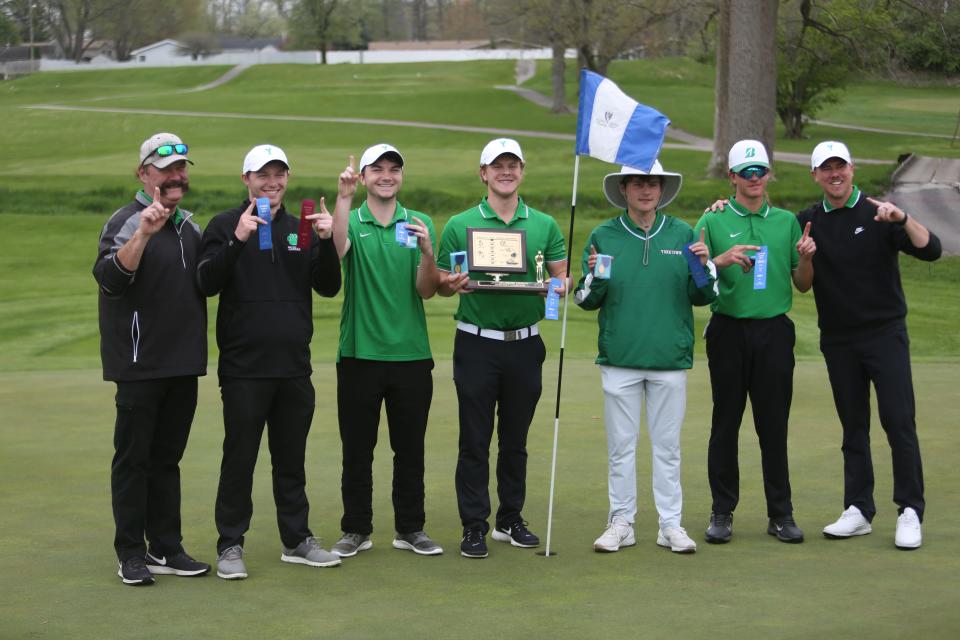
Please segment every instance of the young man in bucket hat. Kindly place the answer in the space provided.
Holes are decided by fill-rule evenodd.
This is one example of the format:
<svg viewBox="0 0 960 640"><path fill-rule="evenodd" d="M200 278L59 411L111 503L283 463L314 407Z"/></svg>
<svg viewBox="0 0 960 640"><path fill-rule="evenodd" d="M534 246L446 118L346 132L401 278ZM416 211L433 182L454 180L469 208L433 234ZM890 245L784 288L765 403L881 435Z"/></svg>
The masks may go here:
<svg viewBox="0 0 960 640"><path fill-rule="evenodd" d="M893 498L899 509L894 544L901 549L917 549L922 543L921 523L925 505L922 466L915 419L915 406L905 317L907 309L897 261L900 251L924 261L935 261L942 253L940 239L895 205L865 196L854 183L854 164L847 145L834 140L818 143L811 156L811 175L823 192L823 201L799 213L800 224L810 224L818 249L814 259L813 289L818 315L821 346L843 432L844 509L839 519L822 529L826 538L842 539L871 533L876 507L873 497L874 479L870 447L870 382L876 389L879 417L891 450L894 481Z"/></svg>
<svg viewBox="0 0 960 640"><path fill-rule="evenodd" d="M440 555L444 550L424 532L424 441L433 389L433 362L422 301L435 295L439 282L434 257L435 230L429 216L406 208L396 199L403 183L404 158L396 147L382 143L371 146L362 154L358 174L353 167L353 156L339 178L338 196L334 214L334 239L343 265L344 291L337 364L337 401L343 465L341 489L344 511L341 523L343 535L330 551L341 557L351 557L372 547L372 466L382 406L386 406L390 445L393 453L394 548L412 551L419 555ZM367 191L364 202L351 212L351 203L359 179ZM413 236L414 240L400 243L398 233Z"/></svg>
<svg viewBox="0 0 960 640"><path fill-rule="evenodd" d="M189 188L187 145L173 133L157 133L141 143L137 177L143 185L133 201L116 211L103 227L93 273L99 287L99 313L103 377L116 383L115 453L111 469L111 490L115 530L114 544L119 563L118 574L125 585L146 585L154 583L153 573L192 576L207 574L211 565L192 559L182 548L179 464L187 443L197 402L198 376L207 373L206 304L195 280L201 233L190 212L179 207Z"/></svg>
<svg viewBox="0 0 960 640"><path fill-rule="evenodd" d="M460 430L456 485L459 512L463 529L460 554L469 558L485 558L488 554L485 537L489 529L489 449L496 421L499 451L496 470L499 504L492 538L519 547L537 547L540 539L528 529L521 513L526 495L527 434L542 390L542 365L546 352L536 324L545 317L544 297L527 293L467 291L468 272L455 273L450 254L467 250L467 228L524 230L526 241L527 273L508 276L506 280L536 281L535 264L539 253L546 269L544 277L566 278L566 256L563 236L554 218L528 206L518 194L524 173L524 156L517 141L502 137L487 144L480 155L480 176L488 192L478 205L452 217L443 230L437 266L443 274L440 295L461 294L455 317L458 321L453 358L453 371L458 397Z"/></svg>
<svg viewBox="0 0 960 640"><path fill-rule="evenodd" d="M322 548L308 526L309 505L305 489L305 449L315 407L315 392L311 381L312 293L333 297L340 289L340 268L332 238L332 218L328 212L313 213L309 242L303 247L299 239L299 217L288 213L283 202L291 167L283 150L273 145L257 145L244 158L241 177L248 193L242 205L214 216L204 232L197 280L207 296L219 295L217 320L218 368L224 419L223 456L215 510L218 539L217 576L228 580L248 577L242 548L253 512L251 493L262 433L266 424L272 465L273 491L284 562L323 567L340 565L340 559ZM258 213L257 199L267 198L270 210L269 237L258 240L258 227L268 224Z"/></svg>
<svg viewBox="0 0 960 640"><path fill-rule="evenodd" d="M660 520L656 543L678 553L695 553L696 545L681 526L682 496L680 481L680 434L686 406L686 370L692 368L694 339L692 305L705 306L716 298L716 271L703 240L697 240L689 224L660 212L678 195L683 176L664 171L658 160L648 173L626 166L604 178L603 189L609 202L624 213L594 228L587 241L582 260L584 273L575 292L575 302L585 310L599 310L599 363L604 394L604 413L608 447L608 489L610 508L606 530L593 544L597 552L613 552L636 543L633 525L637 511L636 452L642 408L645 402L652 457L654 499ZM705 276L702 286L697 286L684 252L687 246L696 258L695 265Z"/></svg>
<svg viewBox="0 0 960 640"><path fill-rule="evenodd" d="M794 213L770 206L765 189L770 176L770 165L765 147L757 140L740 140L728 153L729 176L736 193L718 212L706 212L695 227L702 232L719 272L719 295L711 307L713 313L705 331L714 410L708 452L708 474L713 500L706 542L725 543L731 540L733 513L739 500L738 433L749 394L760 445L769 534L786 543L802 543L804 534L793 518L787 451L787 428L792 397L795 332L792 321L786 315L793 305L791 283L800 291L809 290L813 278L812 257L817 247L809 235L809 226L802 233Z"/></svg>

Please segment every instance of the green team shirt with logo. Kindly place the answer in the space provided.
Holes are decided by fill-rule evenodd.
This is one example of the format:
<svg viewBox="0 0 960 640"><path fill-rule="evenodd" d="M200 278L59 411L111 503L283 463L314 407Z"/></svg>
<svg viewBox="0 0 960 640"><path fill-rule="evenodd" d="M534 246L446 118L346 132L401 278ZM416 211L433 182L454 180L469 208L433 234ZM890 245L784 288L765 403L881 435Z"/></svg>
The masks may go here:
<svg viewBox="0 0 960 640"><path fill-rule="evenodd" d="M450 218L442 234L437 263L439 269L450 272L450 253L467 250L467 228L524 230L526 235L526 256L527 272L523 274L509 274L502 280L536 282L536 257L538 250L544 255L544 279L550 279L547 263L566 260L564 239L558 224L551 216L527 206L521 197L513 218L507 224L495 213L485 198L476 206ZM486 329L509 330L530 326L544 319L545 304L543 296L526 293L497 293L477 291L459 296L459 304L454 318ZM472 271L472 265L468 264L472 279L488 279L485 274Z"/></svg>
<svg viewBox="0 0 960 640"><path fill-rule="evenodd" d="M585 310L599 310L599 327L597 364L639 369L666 370L690 369L693 363L694 325L692 306L705 306L716 298L715 268L710 264L704 269L709 281L701 290L696 287L683 251L684 247L696 239L690 226L681 220L658 213L648 233L642 230L625 214L604 223L593 230L585 246L582 258L583 276L579 282L574 299ZM594 278L588 264L592 246L598 253L613 256L609 279Z"/></svg>
<svg viewBox="0 0 960 640"><path fill-rule="evenodd" d="M391 361L411 361L431 358L431 354L422 299L416 289L416 276L421 254L419 248L406 248L396 243L396 222L401 221L413 222L412 217L418 218L427 227L431 241L435 244L435 230L431 219L425 214L407 209L398 203L393 217L387 225L380 225L365 203L350 212L348 226L349 250L342 260L344 290L338 357Z"/></svg>
<svg viewBox="0 0 960 640"><path fill-rule="evenodd" d="M714 258L737 244L764 246L768 248L766 289L754 289L754 270L744 273L741 267L735 264L719 270L719 296L711 306L712 311L737 318L770 318L788 312L792 306L792 270L797 267L799 257L796 245L802 235L797 218L792 212L770 206L766 200L757 212L751 211L731 197L727 206L718 213L705 213L695 226L695 235L699 236L700 229L705 229L705 242Z"/></svg>

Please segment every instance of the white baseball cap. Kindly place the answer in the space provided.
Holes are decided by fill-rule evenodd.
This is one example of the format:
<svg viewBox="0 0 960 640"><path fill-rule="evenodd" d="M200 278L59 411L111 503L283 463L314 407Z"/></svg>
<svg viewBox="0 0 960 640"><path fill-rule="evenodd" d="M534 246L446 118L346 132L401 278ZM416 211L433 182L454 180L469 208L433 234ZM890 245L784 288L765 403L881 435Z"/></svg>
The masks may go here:
<svg viewBox="0 0 960 640"><path fill-rule="evenodd" d="M520 146L518 142L509 138L498 138L490 142L486 145L481 153L480 160L480 166L488 165L501 155L506 154L511 154L517 157L522 163L524 160Z"/></svg>
<svg viewBox="0 0 960 640"><path fill-rule="evenodd" d="M728 155L728 167L730 171L735 173L747 167L754 166L758 166L770 168L769 159L765 148L762 142L755 140L748 139L739 141L732 146Z"/></svg>
<svg viewBox="0 0 960 640"><path fill-rule="evenodd" d="M811 169L814 170L819 167L827 160L834 157L842 159L848 164L852 164L852 159L848 148L844 143L836 141L825 141L818 144L814 149L811 156Z"/></svg>
<svg viewBox="0 0 960 640"><path fill-rule="evenodd" d="M193 164L187 157L187 147L179 137L172 133L163 132L155 134L143 142L140 149L140 166L149 165L162 169L178 161L184 161ZM160 148L170 146L171 153L162 156L157 153ZM182 153L177 153L176 145L181 145Z"/></svg>
<svg viewBox="0 0 960 640"><path fill-rule="evenodd" d="M616 207L622 209L627 207L626 201L619 187L620 183L626 175L640 175L663 176L663 181L661 197L656 209L661 209L667 206L678 194L682 183L682 178L681 174L664 171L659 161L655 161L649 173L636 168L623 165L620 172L608 174L603 181L603 189L608 201Z"/></svg>
<svg viewBox="0 0 960 640"><path fill-rule="evenodd" d="M402 154L392 145L384 143L380 143L370 147L364 151L360 159L359 172L362 173L364 168L374 163L384 156L390 154L395 155L399 161L401 168L404 164L404 160Z"/></svg>
<svg viewBox="0 0 960 640"><path fill-rule="evenodd" d="M252 171L258 171L264 166L270 162L275 161L280 161L290 169L290 165L285 154L282 149L274 145L264 144L255 147L249 151L244 159L242 173L245 174Z"/></svg>

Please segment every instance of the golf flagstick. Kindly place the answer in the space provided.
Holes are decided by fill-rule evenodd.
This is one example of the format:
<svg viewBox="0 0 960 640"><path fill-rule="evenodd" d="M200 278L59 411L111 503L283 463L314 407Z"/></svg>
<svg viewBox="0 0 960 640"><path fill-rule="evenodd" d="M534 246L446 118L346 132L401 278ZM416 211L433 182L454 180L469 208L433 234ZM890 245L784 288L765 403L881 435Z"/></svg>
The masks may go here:
<svg viewBox="0 0 960 640"><path fill-rule="evenodd" d="M547 530L545 551L543 555L547 557L558 554L551 552L553 505L554 501L560 410L561 392L567 319L570 292L568 291L564 298L560 348L555 411L553 443L551 462L551 474L549 494ZM574 225L580 156L575 153L575 159L567 253L566 273L564 283L569 288L570 273L573 243Z"/></svg>

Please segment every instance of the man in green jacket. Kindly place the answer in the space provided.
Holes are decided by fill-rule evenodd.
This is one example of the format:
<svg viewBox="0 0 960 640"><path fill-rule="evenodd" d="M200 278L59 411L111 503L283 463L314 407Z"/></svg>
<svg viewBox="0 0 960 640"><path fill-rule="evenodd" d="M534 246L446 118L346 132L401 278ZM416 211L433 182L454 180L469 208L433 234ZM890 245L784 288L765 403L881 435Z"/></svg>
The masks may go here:
<svg viewBox="0 0 960 640"><path fill-rule="evenodd" d="M659 516L657 544L679 553L693 553L697 547L681 526L682 496L680 481L680 433L685 411L686 370L692 368L694 336L692 306L710 304L716 298L716 272L702 238L697 242L689 224L658 212L675 198L683 181L680 174L665 172L657 161L648 173L627 166L603 179L606 198L625 213L598 226L590 235L583 256L584 277L580 280L574 299L583 310L599 310L599 354L596 361L601 368L609 459L608 485L610 508L607 528L593 545L597 552L613 552L636 543L632 526L637 512L636 451L642 405L646 402L649 434L651 438L654 499ZM686 246L695 257L691 264L706 275L706 283L698 288L683 253Z"/></svg>

